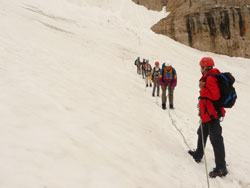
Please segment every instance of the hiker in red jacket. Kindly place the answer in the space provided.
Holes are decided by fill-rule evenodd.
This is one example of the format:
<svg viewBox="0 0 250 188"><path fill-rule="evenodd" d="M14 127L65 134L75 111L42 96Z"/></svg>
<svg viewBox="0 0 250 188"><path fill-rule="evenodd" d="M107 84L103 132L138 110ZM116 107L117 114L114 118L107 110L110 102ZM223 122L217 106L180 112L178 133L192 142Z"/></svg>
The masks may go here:
<svg viewBox="0 0 250 188"><path fill-rule="evenodd" d="M188 153L193 156L194 160L198 163L200 162L204 154L202 140L202 133L204 140L204 145L205 147L208 135L210 136L210 140L213 147L215 159L216 167L209 173L210 177L225 176L228 172L226 167L225 156L225 152L223 139L222 134L222 128L220 125L220 118L225 116L225 110L221 107L217 109L213 102L220 99L220 92L217 79L215 76L208 75L210 74L215 75L219 75L220 73L218 69L214 68L214 63L213 59L209 57L206 57L201 60L200 64L201 68L202 76L199 82L200 91L199 104L199 109L200 113L199 114L201 118L201 124L197 132L198 138L197 149L193 151L189 149Z"/></svg>

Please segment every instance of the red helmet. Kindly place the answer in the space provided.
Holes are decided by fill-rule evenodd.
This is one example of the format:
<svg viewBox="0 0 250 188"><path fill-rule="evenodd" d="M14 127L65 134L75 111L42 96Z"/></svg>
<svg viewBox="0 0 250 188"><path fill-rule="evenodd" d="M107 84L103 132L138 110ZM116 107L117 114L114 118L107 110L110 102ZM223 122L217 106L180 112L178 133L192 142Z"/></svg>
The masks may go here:
<svg viewBox="0 0 250 188"><path fill-rule="evenodd" d="M214 66L214 62L212 58L210 57L206 57L202 58L202 60L200 62L200 66L203 67L213 67Z"/></svg>
<svg viewBox="0 0 250 188"><path fill-rule="evenodd" d="M159 64L158 60L156 63L155 61L155 65L159 65Z"/></svg>

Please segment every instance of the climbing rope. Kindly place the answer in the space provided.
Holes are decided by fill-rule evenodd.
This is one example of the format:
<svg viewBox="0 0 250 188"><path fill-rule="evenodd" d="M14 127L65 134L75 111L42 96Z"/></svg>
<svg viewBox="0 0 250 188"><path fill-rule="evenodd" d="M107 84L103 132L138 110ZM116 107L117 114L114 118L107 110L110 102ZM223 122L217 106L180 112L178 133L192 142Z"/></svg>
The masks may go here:
<svg viewBox="0 0 250 188"><path fill-rule="evenodd" d="M187 149L188 147L190 151L191 149L191 148L188 144L185 137L182 132L177 126L173 118L172 117L171 112L170 114L170 110L168 111L170 119L172 123L172 124L182 137L184 142L187 147Z"/></svg>
<svg viewBox="0 0 250 188"><path fill-rule="evenodd" d="M187 142L187 141L183 133L182 132L177 126L174 119L173 119L169 108L168 113L168 114L172 124L182 137L183 139L183 141L188 149L191 150L192 150L188 143ZM207 164L205 151L204 138L203 131L203 127L201 121L200 122L201 129L202 135L202 143L204 155L205 165L205 171L207 180L207 184L208 188L210 188L209 178L208 175ZM156 104L159 105L157 96L156 99ZM147 89L145 86L145 91L146 93L146 89ZM168 96L169 95L165 96L168 97Z"/></svg>
<svg viewBox="0 0 250 188"><path fill-rule="evenodd" d="M203 128L201 120L200 119L200 124L202 136L202 144L204 156L205 164L205 170L207 181L208 188L210 188L209 178L208 175L207 164L206 157L205 148L204 139Z"/></svg>

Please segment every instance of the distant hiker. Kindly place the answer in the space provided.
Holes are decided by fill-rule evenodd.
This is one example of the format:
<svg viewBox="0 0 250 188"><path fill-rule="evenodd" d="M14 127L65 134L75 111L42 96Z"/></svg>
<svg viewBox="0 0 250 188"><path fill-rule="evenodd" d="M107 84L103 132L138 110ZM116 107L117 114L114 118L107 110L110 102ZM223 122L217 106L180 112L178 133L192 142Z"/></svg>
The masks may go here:
<svg viewBox="0 0 250 188"><path fill-rule="evenodd" d="M146 82L146 87L148 87L148 86L152 87L152 83L150 78L152 70L152 68L150 64L149 65L149 61L147 58L145 68Z"/></svg>
<svg viewBox="0 0 250 188"><path fill-rule="evenodd" d="M146 74L145 70L146 64L146 59L144 58L142 63L141 64L142 76L144 80Z"/></svg>
<svg viewBox="0 0 250 188"><path fill-rule="evenodd" d="M159 82L159 77L161 70L159 66L159 62L155 62L155 67L153 69L152 76L151 78L153 82L153 90L152 94L153 98L155 95L155 91L157 87L157 96L159 96L159 89L160 91Z"/></svg>
<svg viewBox="0 0 250 188"><path fill-rule="evenodd" d="M137 66L137 74L141 74L141 66L140 57L136 57L138 58L136 59L134 64Z"/></svg>
<svg viewBox="0 0 250 188"><path fill-rule="evenodd" d="M168 89L169 104L170 109L174 109L173 101L174 99L174 90L177 84L177 74L175 69L168 63L163 63L161 72L159 76L159 82L161 86L162 92L162 109L166 110L166 101L167 103L166 90Z"/></svg>
<svg viewBox="0 0 250 188"><path fill-rule="evenodd" d="M208 57L204 57L200 62L202 76L199 83L200 90L199 105L199 114L201 118L201 124L197 132L198 136L197 149L193 151L189 150L188 152L194 159L198 164L200 162L204 154L202 140L202 136L204 139L204 145L205 147L208 135L210 136L210 140L213 148L215 159L216 167L209 173L209 177L226 176L228 172L226 166L225 155L225 151L223 139L222 134L222 128L220 124L220 117L225 117L225 111L223 107L216 107L213 101L219 100L221 96L217 78L211 75L221 75L218 69L214 68L214 62L212 58Z"/></svg>

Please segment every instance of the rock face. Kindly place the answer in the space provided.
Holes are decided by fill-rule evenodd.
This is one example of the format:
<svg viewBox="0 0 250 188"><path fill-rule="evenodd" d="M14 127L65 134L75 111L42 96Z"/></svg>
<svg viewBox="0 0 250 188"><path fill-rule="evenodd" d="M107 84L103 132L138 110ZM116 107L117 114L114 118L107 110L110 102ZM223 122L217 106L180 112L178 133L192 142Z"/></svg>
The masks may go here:
<svg viewBox="0 0 250 188"><path fill-rule="evenodd" d="M151 28L153 31L159 34L167 35L175 40L192 47L204 51L208 51L231 56L243 57L250 58L250 0L167 0L163 1L155 0L151 0L151 4L155 4L152 2L156 2L157 6L167 6L167 10L171 12L168 17L161 20ZM149 9L153 9L148 2Z"/></svg>
<svg viewBox="0 0 250 188"><path fill-rule="evenodd" d="M139 5L142 5L151 10L161 11L164 5L165 7L166 5L165 3L167 2L164 0L131 0L134 2Z"/></svg>

